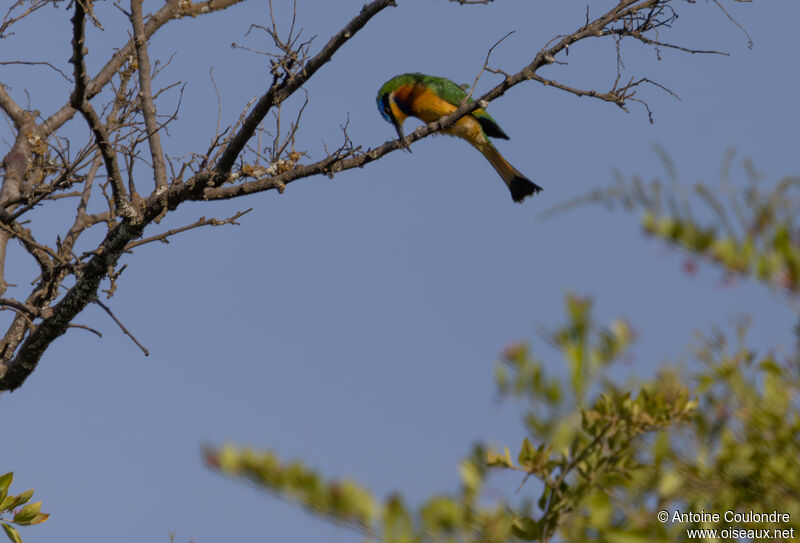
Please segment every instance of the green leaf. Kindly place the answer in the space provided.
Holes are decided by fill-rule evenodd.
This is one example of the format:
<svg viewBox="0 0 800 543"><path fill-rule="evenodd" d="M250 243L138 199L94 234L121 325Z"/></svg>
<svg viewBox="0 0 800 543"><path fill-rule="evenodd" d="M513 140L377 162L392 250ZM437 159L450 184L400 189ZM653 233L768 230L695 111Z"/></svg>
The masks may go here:
<svg viewBox="0 0 800 543"><path fill-rule="evenodd" d="M22 525L27 525L40 513L41 501L39 501L25 506L13 516L13 522Z"/></svg>
<svg viewBox="0 0 800 543"><path fill-rule="evenodd" d="M44 513L39 513L27 524L30 525L34 525L39 524L44 522L49 518L50 514Z"/></svg>
<svg viewBox="0 0 800 543"><path fill-rule="evenodd" d="M427 531L451 533L461 526L461 511L458 502L447 496L434 496L422 507L420 512L424 527Z"/></svg>
<svg viewBox="0 0 800 543"><path fill-rule="evenodd" d="M537 505L540 510L544 511L548 501L548 499L552 494L548 487L546 487L537 501Z"/></svg>
<svg viewBox="0 0 800 543"><path fill-rule="evenodd" d="M216 460L220 469L224 472L235 473L240 469L240 456L235 447L229 444L225 444L221 449L217 451Z"/></svg>
<svg viewBox="0 0 800 543"><path fill-rule="evenodd" d="M518 455L518 461L519 465L528 469L532 467L531 465L536 455L536 450L527 438L524 438L520 451Z"/></svg>
<svg viewBox="0 0 800 543"><path fill-rule="evenodd" d="M0 511L13 509L22 505L26 503L30 500L33 495L34 491L32 488L20 494L15 496L9 495L0 505Z"/></svg>
<svg viewBox="0 0 800 543"><path fill-rule="evenodd" d="M514 466L510 456L510 452L507 446L504 449L504 456L491 451L487 452L487 458L486 462L489 467L503 467L510 468Z"/></svg>
<svg viewBox="0 0 800 543"><path fill-rule="evenodd" d="M13 472L8 472L0 477L0 491L7 491L10 485L13 480Z"/></svg>
<svg viewBox="0 0 800 543"><path fill-rule="evenodd" d="M11 541L15 543L22 543L22 540L15 528L5 523L0 523L2 526L6 534Z"/></svg>
<svg viewBox="0 0 800 543"><path fill-rule="evenodd" d="M541 537L542 529L541 521L535 521L528 517L518 517L513 520L512 527L512 532L515 537L527 541L533 541L538 539Z"/></svg>
<svg viewBox="0 0 800 543"><path fill-rule="evenodd" d="M683 485L683 478L674 470L670 470L665 473L662 476L658 486L658 490L661 496L671 498Z"/></svg>
<svg viewBox="0 0 800 543"><path fill-rule="evenodd" d="M410 540L413 532L413 526L412 521L400 496L395 493L387 499L384 506L382 518L384 533L389 541L401 541Z"/></svg>
<svg viewBox="0 0 800 543"><path fill-rule="evenodd" d="M10 472L0 476L0 505L4 501L7 495L8 489L13 479L13 472ZM2 511L1 507L0 511Z"/></svg>
<svg viewBox="0 0 800 543"><path fill-rule="evenodd" d="M599 489L592 492L587 500L587 504L589 509L590 521L593 526L597 528L605 528L609 526L613 515L614 509L607 494Z"/></svg>
<svg viewBox="0 0 800 543"><path fill-rule="evenodd" d="M657 436L653 446L653 451L652 451L654 463L658 465L667 457L671 450L670 441L670 436L668 432L662 430Z"/></svg>
<svg viewBox="0 0 800 543"><path fill-rule="evenodd" d="M482 476L479 468L474 461L468 460L464 460L459 465L459 471L461 478L461 480L465 487L471 491L476 491L482 485Z"/></svg>

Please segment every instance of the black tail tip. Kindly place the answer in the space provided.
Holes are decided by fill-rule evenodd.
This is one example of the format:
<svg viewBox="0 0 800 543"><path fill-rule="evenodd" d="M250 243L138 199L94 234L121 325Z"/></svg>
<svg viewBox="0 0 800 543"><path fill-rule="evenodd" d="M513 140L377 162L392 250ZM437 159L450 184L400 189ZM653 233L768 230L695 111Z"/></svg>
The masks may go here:
<svg viewBox="0 0 800 543"><path fill-rule="evenodd" d="M513 200L518 203L522 202L527 197L531 195L542 191L542 188L525 177L517 176L510 181L509 187Z"/></svg>

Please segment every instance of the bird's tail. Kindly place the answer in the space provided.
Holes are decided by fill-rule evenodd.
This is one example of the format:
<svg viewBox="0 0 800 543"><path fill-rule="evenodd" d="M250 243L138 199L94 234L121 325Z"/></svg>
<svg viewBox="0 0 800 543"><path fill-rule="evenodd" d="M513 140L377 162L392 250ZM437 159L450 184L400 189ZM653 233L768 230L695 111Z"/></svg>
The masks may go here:
<svg viewBox="0 0 800 543"><path fill-rule="evenodd" d="M520 202L527 196L540 192L542 188L528 179L511 165L490 142L487 141L483 144L476 146L480 152L484 155L501 177L508 187L515 202Z"/></svg>

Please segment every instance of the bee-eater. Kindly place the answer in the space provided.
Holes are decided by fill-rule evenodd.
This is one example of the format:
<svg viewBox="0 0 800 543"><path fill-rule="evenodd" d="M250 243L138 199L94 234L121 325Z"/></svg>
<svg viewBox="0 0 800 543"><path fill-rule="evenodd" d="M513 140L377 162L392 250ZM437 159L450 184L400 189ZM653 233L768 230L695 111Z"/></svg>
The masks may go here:
<svg viewBox="0 0 800 543"><path fill-rule="evenodd" d="M446 78L415 73L408 73L396 76L388 81L380 88L377 98L378 109L385 120L393 124L399 137L403 139L402 125L407 117L413 116L427 123L434 122L440 118L456 110L467 95L466 91L460 86ZM510 139L491 116L481 107L460 119L450 128L443 132L465 140L482 153L499 174L508 187L515 202L520 202L526 197L543 189L528 179L511 165L499 152L487 138L491 137Z"/></svg>

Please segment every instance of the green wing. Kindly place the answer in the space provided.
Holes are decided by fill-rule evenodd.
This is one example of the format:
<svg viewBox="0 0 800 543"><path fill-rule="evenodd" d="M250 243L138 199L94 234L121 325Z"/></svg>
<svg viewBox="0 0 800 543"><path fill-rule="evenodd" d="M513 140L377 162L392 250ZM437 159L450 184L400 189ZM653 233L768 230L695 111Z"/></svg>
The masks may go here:
<svg viewBox="0 0 800 543"><path fill-rule="evenodd" d="M461 101L467 96L466 90L454 82L446 78L421 74L414 74L416 83L421 84L431 89L438 96L448 102L456 106L460 105ZM472 114L479 122L483 130L487 136L505 139L510 139L508 135L501 129L497 123L482 107L472 112ZM470 97L467 101L472 102L475 101Z"/></svg>

